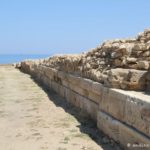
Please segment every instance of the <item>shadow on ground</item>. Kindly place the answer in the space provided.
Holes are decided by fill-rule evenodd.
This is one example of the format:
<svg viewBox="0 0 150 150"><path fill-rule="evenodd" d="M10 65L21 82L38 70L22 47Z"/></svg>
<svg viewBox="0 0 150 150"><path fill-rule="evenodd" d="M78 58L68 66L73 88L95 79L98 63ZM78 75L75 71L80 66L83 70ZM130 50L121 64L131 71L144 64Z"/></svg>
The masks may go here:
<svg viewBox="0 0 150 150"><path fill-rule="evenodd" d="M81 124L77 126L80 130L82 133L86 134L105 150L122 150L124 149L120 147L118 143L115 142L111 139L106 136L103 132L99 131L96 124L85 112L78 108L74 106L68 102L63 98L57 94L57 93L45 86L40 82L38 81L34 78L31 79L35 82L36 82L37 85L44 90L44 91L48 96L50 100L51 101L57 106L55 107L60 107L64 109L64 111L74 116L80 123Z"/></svg>

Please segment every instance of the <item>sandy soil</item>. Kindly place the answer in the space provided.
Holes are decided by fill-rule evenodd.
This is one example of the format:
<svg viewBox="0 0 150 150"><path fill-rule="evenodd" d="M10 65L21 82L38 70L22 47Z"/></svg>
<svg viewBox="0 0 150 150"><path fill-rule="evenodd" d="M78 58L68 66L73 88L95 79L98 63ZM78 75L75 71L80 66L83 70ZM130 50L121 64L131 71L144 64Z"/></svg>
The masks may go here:
<svg viewBox="0 0 150 150"><path fill-rule="evenodd" d="M113 142L109 140L101 133L97 129L95 124L85 116L84 116L82 111L70 105L60 97L53 92L49 90L49 95L42 87L38 85L31 79L29 75L21 73L19 70L15 69L11 66L0 66L0 150L102 150L100 149L109 150L116 150L121 148Z"/></svg>

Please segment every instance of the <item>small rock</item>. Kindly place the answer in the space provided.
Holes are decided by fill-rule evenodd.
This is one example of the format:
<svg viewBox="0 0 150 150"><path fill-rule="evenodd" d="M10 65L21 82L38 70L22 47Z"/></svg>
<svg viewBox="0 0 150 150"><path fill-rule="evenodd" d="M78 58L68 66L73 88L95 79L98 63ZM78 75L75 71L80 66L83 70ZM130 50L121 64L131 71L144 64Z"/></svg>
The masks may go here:
<svg viewBox="0 0 150 150"><path fill-rule="evenodd" d="M113 148L115 146L115 142L111 139L110 142L110 144Z"/></svg>
<svg viewBox="0 0 150 150"><path fill-rule="evenodd" d="M104 65L107 64L103 61L100 61L99 63L100 65Z"/></svg>
<svg viewBox="0 0 150 150"><path fill-rule="evenodd" d="M120 58L122 55L122 53L118 52L112 52L111 54L111 58Z"/></svg>
<svg viewBox="0 0 150 150"><path fill-rule="evenodd" d="M107 137L103 137L102 140L103 144L107 144L111 142L110 141Z"/></svg>
<svg viewBox="0 0 150 150"><path fill-rule="evenodd" d="M122 61L119 59L115 59L114 63L116 67L117 66L118 68L118 66L122 66Z"/></svg>
<svg viewBox="0 0 150 150"><path fill-rule="evenodd" d="M105 57L106 56L106 52L102 52L102 56Z"/></svg>
<svg viewBox="0 0 150 150"><path fill-rule="evenodd" d="M86 64L86 69L90 69L91 67L89 63Z"/></svg>
<svg viewBox="0 0 150 150"><path fill-rule="evenodd" d="M87 61L91 60L91 57L87 57Z"/></svg>
<svg viewBox="0 0 150 150"><path fill-rule="evenodd" d="M116 145L115 150L121 150L121 149L118 145L117 147Z"/></svg>
<svg viewBox="0 0 150 150"><path fill-rule="evenodd" d="M149 62L147 61L139 61L138 64L138 68L140 69L144 69L145 70L149 69Z"/></svg>
<svg viewBox="0 0 150 150"><path fill-rule="evenodd" d="M145 57L146 57L150 56L150 51L147 51L143 53L142 56Z"/></svg>
<svg viewBox="0 0 150 150"><path fill-rule="evenodd" d="M136 63L137 59L138 58L129 58L129 57L125 60L127 60L127 63Z"/></svg>
<svg viewBox="0 0 150 150"><path fill-rule="evenodd" d="M143 43L139 43L141 44L135 44L133 48L133 50L138 51L142 51L146 50L146 45Z"/></svg>

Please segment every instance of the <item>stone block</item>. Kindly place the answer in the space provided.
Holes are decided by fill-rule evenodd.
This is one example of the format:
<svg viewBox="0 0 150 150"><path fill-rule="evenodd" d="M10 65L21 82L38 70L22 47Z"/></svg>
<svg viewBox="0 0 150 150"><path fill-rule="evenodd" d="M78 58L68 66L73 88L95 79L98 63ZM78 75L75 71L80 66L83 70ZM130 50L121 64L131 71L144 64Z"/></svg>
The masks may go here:
<svg viewBox="0 0 150 150"><path fill-rule="evenodd" d="M72 75L67 75L67 79L69 80L62 80L62 85L69 88L75 92L76 92L81 95L90 99L97 103L99 103L100 99L101 99L100 97L100 93L99 89L100 91L102 87L101 84L94 82L96 83L92 84L93 82L90 80L86 80L83 78L76 77ZM88 89L87 85L90 85ZM83 82L80 80L84 80Z"/></svg>
<svg viewBox="0 0 150 150"><path fill-rule="evenodd" d="M63 80L67 80L67 76L68 76L65 72L61 71L58 71L57 76Z"/></svg>
<svg viewBox="0 0 150 150"><path fill-rule="evenodd" d="M125 110L125 116L124 121L128 124L136 128L140 131L144 133L146 135L150 136L150 103L147 102L142 100L142 96L141 99L136 98L138 97L131 96L127 96Z"/></svg>
<svg viewBox="0 0 150 150"><path fill-rule="evenodd" d="M80 99L80 108L84 111L88 113L86 114L89 114L91 118L95 121L97 121L97 114L98 108L98 104L97 104L86 98L81 96L77 97Z"/></svg>
<svg viewBox="0 0 150 150"><path fill-rule="evenodd" d="M100 83L96 82L92 82L92 92L93 92L101 96L103 88L103 85Z"/></svg>
<svg viewBox="0 0 150 150"><path fill-rule="evenodd" d="M54 78L58 76L57 74L59 72L57 70L52 68L43 66L45 69L45 75L52 80L56 79Z"/></svg>
<svg viewBox="0 0 150 150"><path fill-rule="evenodd" d="M44 70L45 76L46 76L50 79L52 80L54 76L54 74L51 68L46 67L42 66Z"/></svg>
<svg viewBox="0 0 150 150"><path fill-rule="evenodd" d="M65 95L65 90L66 88L64 86L60 85L59 88L59 95L63 97L64 99Z"/></svg>
<svg viewBox="0 0 150 150"><path fill-rule="evenodd" d="M70 83L69 84L69 88L75 92L85 97L88 97L89 95L89 91L88 91L77 85Z"/></svg>
<svg viewBox="0 0 150 150"><path fill-rule="evenodd" d="M92 89L92 85L93 81L89 79L84 78L80 78L80 83L79 81L78 86L82 87L84 89L88 90L88 91Z"/></svg>
<svg viewBox="0 0 150 150"><path fill-rule="evenodd" d="M117 142L119 142L119 123L114 119L104 113L100 111L98 111L97 116L97 124L98 128L110 137L112 138Z"/></svg>
<svg viewBox="0 0 150 150"><path fill-rule="evenodd" d="M117 89L110 89L105 87L103 90L102 100L100 102L99 109L107 113L112 116L118 120L122 121L131 126L138 129L139 131L148 136L150 136L150 105L149 96L147 96L144 94L139 92L129 91L125 91Z"/></svg>
<svg viewBox="0 0 150 150"><path fill-rule="evenodd" d="M47 88L51 88L49 86L49 79L45 76L43 76L42 79L42 81L45 87L46 86Z"/></svg>
<svg viewBox="0 0 150 150"><path fill-rule="evenodd" d="M64 88L65 90L65 97L68 102L77 107L80 108L80 101L79 103L80 99L78 98L79 96L79 95L70 89L66 88Z"/></svg>
<svg viewBox="0 0 150 150"><path fill-rule="evenodd" d="M102 111L103 109L103 111L108 113L111 114L111 115L119 120L124 120L125 107L126 101L125 102L126 97L125 95L118 92L113 89L108 88L104 87L103 90L102 98L100 102L100 105L99 106Z"/></svg>
<svg viewBox="0 0 150 150"><path fill-rule="evenodd" d="M103 112L99 111L98 114L97 121L97 125L100 130L101 130L111 138L118 142L122 145L123 145L125 149L133 150L135 145L141 146L141 144L149 146L148 148L140 147L139 148L148 150L148 149L150 146L150 139L139 132L133 128L132 128L113 118L107 114ZM138 150L138 147L137 148Z"/></svg>
<svg viewBox="0 0 150 150"><path fill-rule="evenodd" d="M104 84L108 87L111 87L120 89L133 90L145 90L145 83L146 85L145 80L147 71L142 70L128 69L120 68L117 68L109 70L107 72L107 80L104 80Z"/></svg>
<svg viewBox="0 0 150 150"><path fill-rule="evenodd" d="M98 104L99 104L101 100L101 96L91 91L89 91L89 95L88 93L87 98L88 98L94 102Z"/></svg>
<svg viewBox="0 0 150 150"><path fill-rule="evenodd" d="M66 87L69 88L69 82L66 80L62 80L61 84Z"/></svg>
<svg viewBox="0 0 150 150"><path fill-rule="evenodd" d="M57 93L58 93L59 89L58 85L55 81L51 81L51 86L53 90Z"/></svg>
<svg viewBox="0 0 150 150"><path fill-rule="evenodd" d="M74 75L68 74L67 75L67 79L70 84L72 84L79 85L81 80L82 80L82 78Z"/></svg>

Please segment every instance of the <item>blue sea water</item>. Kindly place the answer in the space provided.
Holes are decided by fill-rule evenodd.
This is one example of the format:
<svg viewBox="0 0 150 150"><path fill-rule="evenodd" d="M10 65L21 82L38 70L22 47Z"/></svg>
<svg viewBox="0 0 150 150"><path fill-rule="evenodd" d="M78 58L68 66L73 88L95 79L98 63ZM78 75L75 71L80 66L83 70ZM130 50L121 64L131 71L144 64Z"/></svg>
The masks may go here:
<svg viewBox="0 0 150 150"><path fill-rule="evenodd" d="M38 59L43 58L50 57L50 54L31 54L25 55L27 54L23 55L25 54L0 54L0 64L11 64L16 63L22 61L26 59Z"/></svg>

